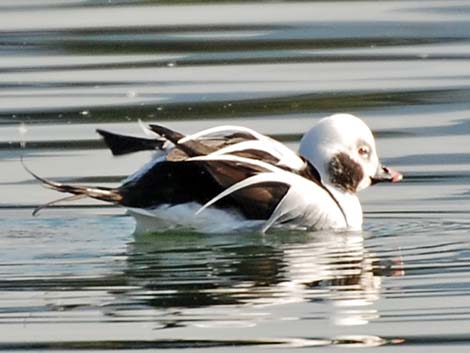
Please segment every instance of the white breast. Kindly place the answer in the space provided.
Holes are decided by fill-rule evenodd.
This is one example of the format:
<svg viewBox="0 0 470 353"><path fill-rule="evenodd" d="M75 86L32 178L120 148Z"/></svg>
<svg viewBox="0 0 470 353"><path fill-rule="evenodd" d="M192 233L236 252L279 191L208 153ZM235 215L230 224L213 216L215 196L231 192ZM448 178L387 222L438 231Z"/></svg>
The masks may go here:
<svg viewBox="0 0 470 353"><path fill-rule="evenodd" d="M297 175L291 175L295 179L286 195L279 203L270 219L265 224L263 230L266 230L272 226L277 227L289 227L315 230L326 229L336 229L347 228L349 226L339 206L326 190L314 183L304 178Z"/></svg>

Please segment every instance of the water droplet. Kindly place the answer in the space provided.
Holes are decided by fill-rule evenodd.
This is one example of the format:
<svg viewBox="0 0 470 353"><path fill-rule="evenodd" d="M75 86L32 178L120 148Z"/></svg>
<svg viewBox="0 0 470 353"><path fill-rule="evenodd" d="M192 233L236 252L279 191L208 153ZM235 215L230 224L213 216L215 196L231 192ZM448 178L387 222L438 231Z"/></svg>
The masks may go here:
<svg viewBox="0 0 470 353"><path fill-rule="evenodd" d="M138 97L137 96L137 92L132 90L127 92L127 97L132 98Z"/></svg>
<svg viewBox="0 0 470 353"><path fill-rule="evenodd" d="M25 135L27 134L28 130L25 124L23 123L21 123L18 128L18 129L20 136L20 146L23 150L26 146Z"/></svg>
<svg viewBox="0 0 470 353"><path fill-rule="evenodd" d="M25 135L28 131L28 130L25 124L23 123L21 123L18 128L19 132L21 135Z"/></svg>

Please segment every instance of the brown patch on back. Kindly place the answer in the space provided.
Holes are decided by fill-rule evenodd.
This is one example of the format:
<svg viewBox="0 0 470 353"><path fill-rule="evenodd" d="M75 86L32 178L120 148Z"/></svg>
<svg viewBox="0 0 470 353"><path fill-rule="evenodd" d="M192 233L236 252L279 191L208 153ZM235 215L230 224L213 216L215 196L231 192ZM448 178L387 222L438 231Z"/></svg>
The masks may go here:
<svg viewBox="0 0 470 353"><path fill-rule="evenodd" d="M245 150L231 153L232 155L236 155L242 157L251 159L260 160L267 163L275 165L279 162L279 159L271 155L270 153L259 150L251 149L247 150Z"/></svg>
<svg viewBox="0 0 470 353"><path fill-rule="evenodd" d="M331 183L340 189L349 192L354 193L359 185L364 176L361 166L356 162L349 157L346 153L342 152L337 154L332 158L328 164L328 170L330 175L330 179Z"/></svg>
<svg viewBox="0 0 470 353"><path fill-rule="evenodd" d="M244 215L252 219L260 219L265 220L269 218L278 204L288 191L289 187L288 185L279 183L271 182L273 183L266 183L258 184L254 186L246 188L234 193L232 197Z"/></svg>
<svg viewBox="0 0 470 353"><path fill-rule="evenodd" d="M173 147L166 157L167 162L168 161L175 162L183 161L189 158L189 156L182 150L178 148L174 148Z"/></svg>
<svg viewBox="0 0 470 353"><path fill-rule="evenodd" d="M268 182L257 184L240 190L229 196L235 204L247 218L254 219L268 219L279 202L289 189L289 186L278 182ZM265 170L256 166L224 161L207 161L205 164L207 169L217 183L224 189L225 189L247 178Z"/></svg>

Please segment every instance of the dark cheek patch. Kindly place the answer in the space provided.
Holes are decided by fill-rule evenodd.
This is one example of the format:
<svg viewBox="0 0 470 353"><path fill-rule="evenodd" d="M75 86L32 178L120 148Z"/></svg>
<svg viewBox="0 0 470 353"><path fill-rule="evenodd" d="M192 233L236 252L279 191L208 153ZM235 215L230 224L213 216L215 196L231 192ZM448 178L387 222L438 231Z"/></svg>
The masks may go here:
<svg viewBox="0 0 470 353"><path fill-rule="evenodd" d="M364 176L361 166L356 162L349 157L346 153L341 152L337 154L332 158L328 164L328 169L330 176L330 182L337 187L342 190L350 192L356 192L357 188Z"/></svg>

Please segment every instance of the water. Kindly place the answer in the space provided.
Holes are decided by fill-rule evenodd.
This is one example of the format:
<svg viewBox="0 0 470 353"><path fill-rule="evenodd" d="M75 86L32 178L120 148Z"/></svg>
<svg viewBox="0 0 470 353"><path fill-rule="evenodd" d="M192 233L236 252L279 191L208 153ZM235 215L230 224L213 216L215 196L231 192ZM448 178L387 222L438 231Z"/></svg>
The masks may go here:
<svg viewBox="0 0 470 353"><path fill-rule="evenodd" d="M225 2L105 1L26 0L0 2L0 327L0 351L36 351L47 350L104 352L113 349L136 351L159 349L211 352L232 351L294 351L303 348L342 352L352 347L411 352L453 350L468 351L470 344L470 250L470 119L470 4L466 1ZM134 221L121 209L88 200L46 210L37 217L30 216L35 206L57 197L57 193L41 188L21 167L19 156L38 174L58 180L113 186L150 158L146 153L113 159L93 131L97 128L141 135L138 119L157 122L187 133L222 123L246 125L273 136L295 149L302 133L321 117L343 111L360 115L375 132L382 161L406 174L402 184L376 186L360 194L365 212L365 231L354 233L211 234L184 234L180 232L133 236Z"/></svg>

